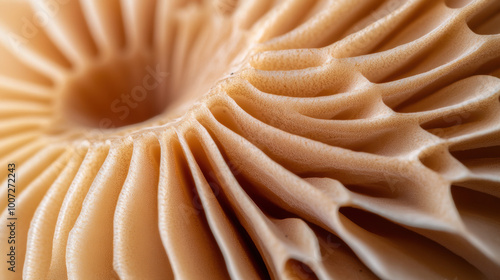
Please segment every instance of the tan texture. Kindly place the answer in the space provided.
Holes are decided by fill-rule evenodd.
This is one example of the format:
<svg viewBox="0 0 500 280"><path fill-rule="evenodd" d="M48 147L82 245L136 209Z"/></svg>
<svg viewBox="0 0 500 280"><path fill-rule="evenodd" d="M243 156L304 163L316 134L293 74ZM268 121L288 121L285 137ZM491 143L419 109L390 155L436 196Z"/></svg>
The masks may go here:
<svg viewBox="0 0 500 280"><path fill-rule="evenodd" d="M7 243L0 245L0 279L420 279L498 279L500 269L500 1L494 0L202 0L56 0L44 1L0 0L0 169L0 221L7 219L7 163L17 163L16 215L16 273L6 270ZM8 240L9 228L0 226L0 240Z"/></svg>

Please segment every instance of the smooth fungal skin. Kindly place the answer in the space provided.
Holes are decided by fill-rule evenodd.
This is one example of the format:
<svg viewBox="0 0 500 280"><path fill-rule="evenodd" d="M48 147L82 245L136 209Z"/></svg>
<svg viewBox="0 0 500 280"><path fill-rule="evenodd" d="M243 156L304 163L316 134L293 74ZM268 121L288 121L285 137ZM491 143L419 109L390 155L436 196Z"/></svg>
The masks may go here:
<svg viewBox="0 0 500 280"><path fill-rule="evenodd" d="M105 0L0 0L0 170L16 163L16 193L15 272L9 271L7 241L0 244L0 279L452 279L495 279L500 273L500 61L500 2L496 0L278 0ZM8 172L0 171L0 221L8 221ZM12 235L10 227L0 226L0 241Z"/></svg>

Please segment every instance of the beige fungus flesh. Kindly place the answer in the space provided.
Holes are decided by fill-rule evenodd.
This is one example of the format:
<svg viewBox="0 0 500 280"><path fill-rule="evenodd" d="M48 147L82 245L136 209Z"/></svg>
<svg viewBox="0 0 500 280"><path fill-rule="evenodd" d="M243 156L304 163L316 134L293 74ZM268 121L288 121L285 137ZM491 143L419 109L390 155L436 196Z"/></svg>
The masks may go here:
<svg viewBox="0 0 500 280"><path fill-rule="evenodd" d="M500 1L496 0L129 0L0 0L0 279L457 279L497 279L500 274ZM8 163L16 164L16 186L15 273L8 270L9 243L8 172Z"/></svg>

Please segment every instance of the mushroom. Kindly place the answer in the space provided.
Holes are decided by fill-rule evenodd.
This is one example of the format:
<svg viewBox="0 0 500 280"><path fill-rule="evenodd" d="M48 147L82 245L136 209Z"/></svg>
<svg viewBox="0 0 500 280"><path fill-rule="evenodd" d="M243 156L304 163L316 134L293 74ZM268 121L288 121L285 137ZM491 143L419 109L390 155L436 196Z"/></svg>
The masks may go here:
<svg viewBox="0 0 500 280"><path fill-rule="evenodd" d="M0 143L1 157L0 219L5 225L0 226L1 279L429 279L495 279L500 273L500 4L498 0L314 0L168 0L44 0L0 0Z"/></svg>

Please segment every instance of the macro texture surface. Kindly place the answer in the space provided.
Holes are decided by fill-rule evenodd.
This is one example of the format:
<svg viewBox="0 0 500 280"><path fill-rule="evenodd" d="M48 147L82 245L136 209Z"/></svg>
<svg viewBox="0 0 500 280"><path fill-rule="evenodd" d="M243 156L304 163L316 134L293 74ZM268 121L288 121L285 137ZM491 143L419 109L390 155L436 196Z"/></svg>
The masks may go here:
<svg viewBox="0 0 500 280"><path fill-rule="evenodd" d="M0 0L0 241L0 279L464 279L493 279L500 274L500 0L170 0ZM12 251L6 241L13 231L3 223L15 219L15 272L10 271L6 256ZM9 164L15 164L15 208L8 205Z"/></svg>

